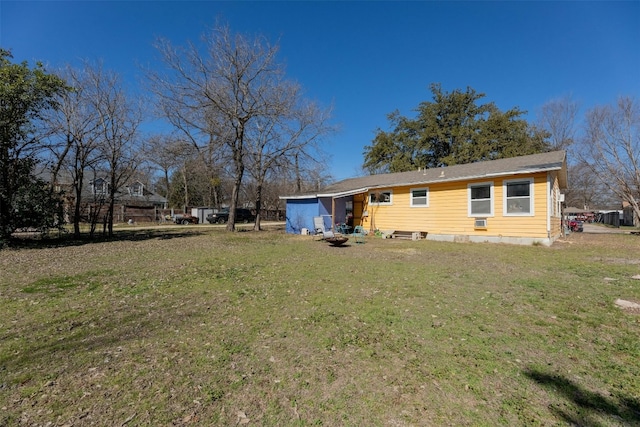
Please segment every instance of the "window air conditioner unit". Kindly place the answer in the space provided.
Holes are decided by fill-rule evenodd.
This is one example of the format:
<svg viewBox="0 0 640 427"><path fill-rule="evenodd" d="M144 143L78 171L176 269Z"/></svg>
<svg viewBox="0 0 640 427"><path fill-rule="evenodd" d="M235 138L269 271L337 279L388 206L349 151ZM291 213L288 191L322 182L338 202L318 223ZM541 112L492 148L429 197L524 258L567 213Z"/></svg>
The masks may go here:
<svg viewBox="0 0 640 427"><path fill-rule="evenodd" d="M475 220L474 227L477 228L487 228L487 219L485 218L476 218Z"/></svg>

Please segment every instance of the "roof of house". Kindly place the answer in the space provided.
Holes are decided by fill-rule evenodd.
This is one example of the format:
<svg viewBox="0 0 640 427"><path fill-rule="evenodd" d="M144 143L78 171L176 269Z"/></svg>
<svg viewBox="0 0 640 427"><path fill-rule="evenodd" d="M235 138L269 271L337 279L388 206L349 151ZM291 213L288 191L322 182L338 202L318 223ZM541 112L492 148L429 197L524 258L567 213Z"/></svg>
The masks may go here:
<svg viewBox="0 0 640 427"><path fill-rule="evenodd" d="M134 180L126 184L116 191L117 198L120 203L141 202L150 202L154 204L163 204L167 202L166 198L149 189L149 187L139 180ZM102 175L97 175L92 179L85 177L85 181L82 190L82 197L90 200L94 195L92 186L95 181L108 179L106 173ZM68 171L60 170L56 178L56 184L71 188L73 184L73 178ZM53 178L51 171L47 168L43 168L35 172L39 177L47 182L51 182ZM138 195L130 194L129 188L137 183L143 184L143 195Z"/></svg>
<svg viewBox="0 0 640 427"><path fill-rule="evenodd" d="M593 210L583 209L575 207L567 207L563 209L564 213L568 214L579 213L590 213L595 211Z"/></svg>
<svg viewBox="0 0 640 427"><path fill-rule="evenodd" d="M560 188L566 188L567 184L566 151L555 151L531 155L436 168L396 173L379 174L347 179L332 184L318 191L281 196L282 199L304 199L320 197L341 197L366 192L372 189L414 185L461 181L526 174L549 171L560 171L559 180Z"/></svg>

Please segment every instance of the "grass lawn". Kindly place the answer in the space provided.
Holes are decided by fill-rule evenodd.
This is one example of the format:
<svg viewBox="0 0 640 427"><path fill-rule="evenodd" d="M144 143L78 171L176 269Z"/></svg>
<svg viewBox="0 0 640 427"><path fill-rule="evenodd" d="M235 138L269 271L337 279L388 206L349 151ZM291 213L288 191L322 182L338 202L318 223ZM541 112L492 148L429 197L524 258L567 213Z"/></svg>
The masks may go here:
<svg viewBox="0 0 640 427"><path fill-rule="evenodd" d="M640 314L614 306L616 298L640 302L640 256L640 236L575 234L551 247L367 239L366 244L335 248L306 236L285 235L281 231L228 233L221 230L188 228L122 232L118 241L28 247L0 251L0 426L88 426L261 425L269 426L554 425L611 426L640 425Z"/></svg>

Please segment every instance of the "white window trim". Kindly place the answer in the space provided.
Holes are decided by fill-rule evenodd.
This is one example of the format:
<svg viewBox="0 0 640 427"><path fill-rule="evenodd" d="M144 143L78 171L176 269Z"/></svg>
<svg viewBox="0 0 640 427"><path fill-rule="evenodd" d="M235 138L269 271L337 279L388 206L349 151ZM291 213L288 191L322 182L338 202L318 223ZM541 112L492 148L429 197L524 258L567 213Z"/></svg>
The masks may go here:
<svg viewBox="0 0 640 427"><path fill-rule="evenodd" d="M383 206L392 205L393 203L393 190L383 190L385 191L370 192L368 195L368 201L370 205L377 206ZM375 193L389 193L389 202L371 202L371 195Z"/></svg>
<svg viewBox="0 0 640 427"><path fill-rule="evenodd" d="M420 188L411 188L410 191L410 207L423 208L429 207L429 188L427 187L424 187ZM426 204L423 205L419 204L418 205L414 204L414 200L413 193L415 191L426 191Z"/></svg>
<svg viewBox="0 0 640 427"><path fill-rule="evenodd" d="M489 181L487 182L481 182L468 184L468 193L467 197L468 203L468 216L475 218L485 218L494 217L494 205L495 201L494 192L494 181ZM490 213L472 213L472 208L471 189L474 187L480 187L483 186L490 186Z"/></svg>
<svg viewBox="0 0 640 427"><path fill-rule="evenodd" d="M519 179L512 179L503 181L503 215L510 217L531 217L535 215L534 192L534 182L533 178L523 178ZM509 183L523 183L528 181L529 185L530 212L512 213L508 213L507 206L508 208L507 189Z"/></svg>
<svg viewBox="0 0 640 427"><path fill-rule="evenodd" d="M108 193L108 182L102 178L98 178L92 182L93 194L96 195L104 195ZM97 186L95 181L98 181L102 183L98 185Z"/></svg>
<svg viewBox="0 0 640 427"><path fill-rule="evenodd" d="M561 218L561 211L560 190L555 180L549 181L549 185L551 188L551 200L549 203L552 208L551 216L557 218Z"/></svg>
<svg viewBox="0 0 640 427"><path fill-rule="evenodd" d="M144 194L144 185L138 182L133 184L129 187L129 191L131 196L143 196Z"/></svg>

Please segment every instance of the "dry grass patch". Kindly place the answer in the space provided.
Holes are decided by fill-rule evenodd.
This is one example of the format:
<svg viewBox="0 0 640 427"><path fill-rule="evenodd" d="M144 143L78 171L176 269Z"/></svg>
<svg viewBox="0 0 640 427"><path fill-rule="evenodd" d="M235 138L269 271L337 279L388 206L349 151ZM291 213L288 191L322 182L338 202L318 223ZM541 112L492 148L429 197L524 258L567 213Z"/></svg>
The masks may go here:
<svg viewBox="0 0 640 427"><path fill-rule="evenodd" d="M367 239L366 244L335 248L307 237L268 233L210 231L177 235L148 233L135 239L57 247L25 248L0 252L0 425L326 425L551 425L569 423L580 425L631 425L640 422L640 319L614 306L615 299L640 300L640 282L630 278L639 272L636 236L572 234L570 243L560 243L550 248Z"/></svg>

